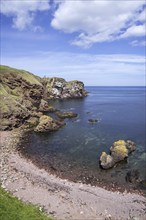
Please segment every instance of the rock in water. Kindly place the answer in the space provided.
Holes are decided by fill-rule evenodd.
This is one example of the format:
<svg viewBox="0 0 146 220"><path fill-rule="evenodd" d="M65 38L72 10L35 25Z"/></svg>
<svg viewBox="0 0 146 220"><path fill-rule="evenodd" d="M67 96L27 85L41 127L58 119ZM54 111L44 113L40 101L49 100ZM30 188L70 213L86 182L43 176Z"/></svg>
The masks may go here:
<svg viewBox="0 0 146 220"><path fill-rule="evenodd" d="M88 119L89 122L94 123L98 122L98 120L96 119Z"/></svg>
<svg viewBox="0 0 146 220"><path fill-rule="evenodd" d="M127 148L129 153L130 153L136 150L136 144L132 141L131 140L127 140L126 143L126 148Z"/></svg>
<svg viewBox="0 0 146 220"><path fill-rule="evenodd" d="M114 142L113 146L110 148L111 155L113 158L115 162L115 163L123 160L128 157L128 149L126 147L126 142L124 141L119 140L121 141Z"/></svg>
<svg viewBox="0 0 146 220"><path fill-rule="evenodd" d="M100 158L100 164L103 169L108 169L112 167L113 167L113 166L115 163L113 159L113 157L110 157L112 156L106 154L106 152L102 152L102 154Z"/></svg>
<svg viewBox="0 0 146 220"><path fill-rule="evenodd" d="M102 154L100 157L100 164L103 169L108 169L112 167L117 163L127 158L131 152L135 150L136 148L136 144L133 142L129 140L125 141L124 140L121 140L114 142L110 149L110 155L109 155L104 152Z"/></svg>
<svg viewBox="0 0 146 220"><path fill-rule="evenodd" d="M78 114L73 112L63 112L57 111L56 114L59 118L63 119L68 118L73 118L78 116Z"/></svg>

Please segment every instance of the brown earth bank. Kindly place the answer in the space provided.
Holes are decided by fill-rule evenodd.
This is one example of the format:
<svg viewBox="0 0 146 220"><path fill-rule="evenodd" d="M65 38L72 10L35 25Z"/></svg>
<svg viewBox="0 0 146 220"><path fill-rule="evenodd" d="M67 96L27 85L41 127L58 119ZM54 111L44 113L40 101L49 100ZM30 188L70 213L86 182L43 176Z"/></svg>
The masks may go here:
<svg viewBox="0 0 146 220"><path fill-rule="evenodd" d="M12 131L3 131L0 133L1 149L1 165L0 169L1 181L2 187L9 191L16 196L26 202L30 202L34 204L39 205L40 210L44 210L49 214L50 214L59 220L64 219L74 219L78 220L82 219L86 220L95 219L99 219L103 220L108 219L118 220L135 219L142 220L146 219L146 200L144 196L137 193L129 193L126 191L122 193L118 191L110 191L105 189L101 187L96 187L80 183L76 183L63 179L61 179L47 172L43 169L40 169L29 160L23 157L16 150L20 137L23 136L23 131L16 129Z"/></svg>

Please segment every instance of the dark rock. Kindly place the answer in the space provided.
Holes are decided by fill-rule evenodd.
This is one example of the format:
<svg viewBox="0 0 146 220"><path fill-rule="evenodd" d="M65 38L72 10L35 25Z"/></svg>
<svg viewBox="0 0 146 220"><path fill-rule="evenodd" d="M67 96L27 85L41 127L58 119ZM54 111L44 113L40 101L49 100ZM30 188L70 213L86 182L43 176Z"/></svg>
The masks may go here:
<svg viewBox="0 0 146 220"><path fill-rule="evenodd" d="M57 111L56 114L59 118L63 119L68 118L73 118L78 116L78 114L73 112L63 112Z"/></svg>
<svg viewBox="0 0 146 220"><path fill-rule="evenodd" d="M41 102L39 107L39 111L44 112L55 112L56 110L53 106L49 105L48 102L42 99L41 98Z"/></svg>
<svg viewBox="0 0 146 220"><path fill-rule="evenodd" d="M98 120L96 119L88 119L89 122L94 123L98 122Z"/></svg>
<svg viewBox="0 0 146 220"><path fill-rule="evenodd" d="M134 183L138 182L140 177L140 174L138 170L130 170L132 171L128 171L125 178L127 182Z"/></svg>
<svg viewBox="0 0 146 220"><path fill-rule="evenodd" d="M131 140L127 140L126 143L126 148L127 148L129 153L130 153L136 150L136 144L132 141Z"/></svg>

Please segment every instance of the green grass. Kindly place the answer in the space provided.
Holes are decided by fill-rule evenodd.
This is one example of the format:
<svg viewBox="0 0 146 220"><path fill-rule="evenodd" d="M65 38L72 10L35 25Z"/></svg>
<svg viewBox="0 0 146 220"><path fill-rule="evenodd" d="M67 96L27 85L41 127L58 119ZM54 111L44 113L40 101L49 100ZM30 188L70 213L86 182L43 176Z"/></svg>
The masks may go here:
<svg viewBox="0 0 146 220"><path fill-rule="evenodd" d="M36 76L29 72L22 70L20 70L15 68L7 67L9 66L0 65L0 74L6 74L4 75L8 74L7 75L13 74L14 78L15 76L19 76L21 77L25 80L31 84L36 84L41 85L40 81L39 83L40 78Z"/></svg>
<svg viewBox="0 0 146 220"><path fill-rule="evenodd" d="M14 197L8 193L0 187L0 219L3 220L53 220L52 218L48 217L42 212L40 212L38 208L32 205L23 203L23 202L19 200L15 197Z"/></svg>

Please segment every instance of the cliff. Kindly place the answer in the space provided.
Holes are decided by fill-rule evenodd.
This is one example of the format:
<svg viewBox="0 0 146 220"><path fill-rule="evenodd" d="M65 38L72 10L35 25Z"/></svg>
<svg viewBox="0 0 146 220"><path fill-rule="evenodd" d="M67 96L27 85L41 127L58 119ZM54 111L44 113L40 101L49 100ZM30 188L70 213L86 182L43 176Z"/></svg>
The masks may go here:
<svg viewBox="0 0 146 220"><path fill-rule="evenodd" d="M56 111L52 106L49 106L48 101L51 99L55 99L60 98L58 99L73 98L81 98L87 95L87 93L84 88L84 84L78 80L67 82L64 79L55 77L51 78L41 78L33 74L23 70L14 69L7 66L0 66L0 104L1 126L1 130L10 130L16 127L20 126L27 120L31 117L39 117L41 116L40 112L47 111Z"/></svg>

